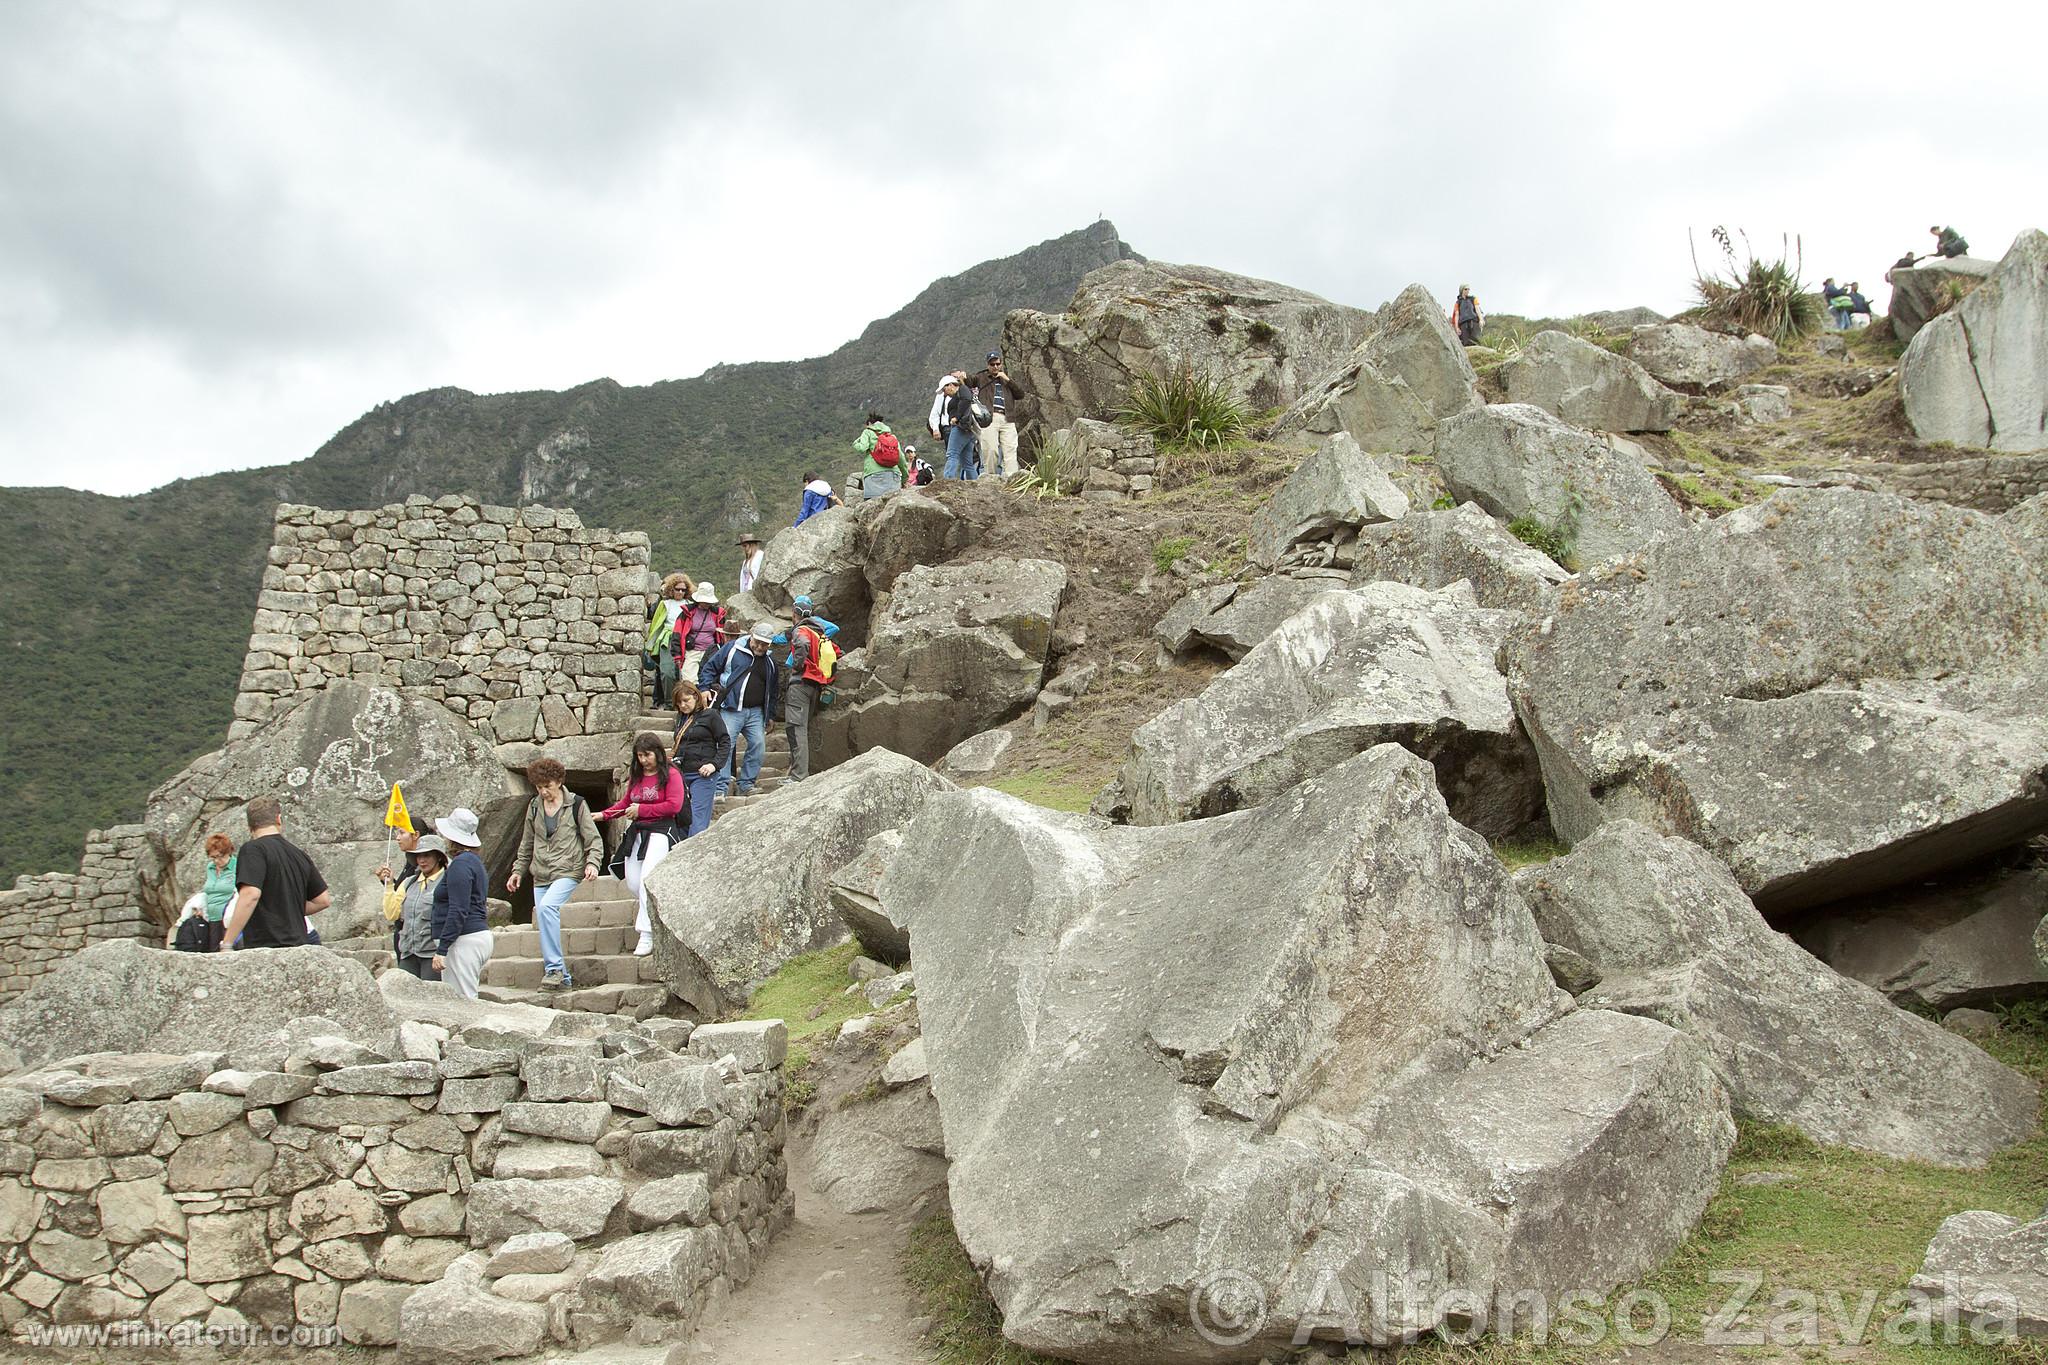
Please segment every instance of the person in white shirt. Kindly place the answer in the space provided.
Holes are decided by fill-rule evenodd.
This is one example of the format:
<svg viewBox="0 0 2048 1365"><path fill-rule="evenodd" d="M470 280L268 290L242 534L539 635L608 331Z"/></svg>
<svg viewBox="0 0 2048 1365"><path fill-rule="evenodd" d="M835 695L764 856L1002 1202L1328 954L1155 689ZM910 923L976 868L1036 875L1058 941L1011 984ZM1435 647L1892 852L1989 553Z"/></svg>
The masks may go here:
<svg viewBox="0 0 2048 1365"><path fill-rule="evenodd" d="M751 533L744 533L738 539L736 544L742 551L742 559L739 574L739 592L744 593L750 591L760 571L764 555L761 538Z"/></svg>

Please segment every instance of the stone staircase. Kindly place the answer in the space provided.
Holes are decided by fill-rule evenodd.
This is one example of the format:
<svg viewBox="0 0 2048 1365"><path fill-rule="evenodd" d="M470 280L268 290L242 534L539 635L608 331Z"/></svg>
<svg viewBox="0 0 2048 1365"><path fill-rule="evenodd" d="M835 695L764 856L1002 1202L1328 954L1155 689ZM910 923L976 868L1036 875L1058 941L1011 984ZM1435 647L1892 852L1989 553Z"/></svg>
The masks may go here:
<svg viewBox="0 0 2048 1365"><path fill-rule="evenodd" d="M759 800L786 784L789 769L790 749L786 729L778 723L766 737L763 763L752 796L743 798L732 792L714 802L713 817ZM673 732L675 717L673 712L657 712L638 716L634 723L634 734L649 731L659 735L666 744Z"/></svg>
<svg viewBox="0 0 2048 1365"><path fill-rule="evenodd" d="M634 957L636 900L618 878L602 877L579 886L562 912L563 951L575 987L564 991L541 991L543 970L539 931L529 923L494 928L494 955L485 968L479 994L484 998L503 1003L534 1004L556 1009L628 1015L640 1020L662 1012L670 996L653 972L651 958Z"/></svg>

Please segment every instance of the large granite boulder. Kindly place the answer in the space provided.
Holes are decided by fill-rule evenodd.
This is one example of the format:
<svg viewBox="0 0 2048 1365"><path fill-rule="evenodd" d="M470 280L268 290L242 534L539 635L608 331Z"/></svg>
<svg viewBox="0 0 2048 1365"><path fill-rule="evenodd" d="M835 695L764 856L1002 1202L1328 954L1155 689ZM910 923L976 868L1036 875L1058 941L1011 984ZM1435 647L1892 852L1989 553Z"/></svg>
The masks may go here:
<svg viewBox="0 0 2048 1365"><path fill-rule="evenodd" d="M1342 576L1298 576L1281 574L1257 579L1247 584L1234 581L1191 591L1156 624L1153 635L1171 655L1198 649L1215 650L1234 662L1241 659L1289 618L1327 592L1344 587Z"/></svg>
<svg viewBox="0 0 2048 1365"><path fill-rule="evenodd" d="M1510 691L1542 761L1551 823L1571 843L1610 818L1630 818L1697 842L1721 859L1767 915L1879 890L1997 851L2048 825L2048 584L2013 521L1942 505L1838 488L1792 489L1666 539L1642 554L1580 577L1542 627L1522 631L1508 644Z"/></svg>
<svg viewBox="0 0 2048 1365"><path fill-rule="evenodd" d="M762 568L750 592L734 599L730 612L744 625L763 620L787 620L796 596L810 596L816 613L841 626L841 648L854 649L865 639L871 594L868 576L869 521L873 514L863 515L871 504L826 509L800 524L775 532L764 547Z"/></svg>
<svg viewBox="0 0 2048 1365"><path fill-rule="evenodd" d="M1906 415L1920 440L2020 453L2048 450L2048 234L2032 229L2020 234L1994 273L1956 306L1922 326L1899 363L1899 388Z"/></svg>
<svg viewBox="0 0 2048 1365"><path fill-rule="evenodd" d="M1793 933L1803 946L1838 972L1874 987L1897 1002L1937 1010L1985 1006L2048 994L2048 973L2032 948L2048 908L2048 866L2000 866L1977 869L1929 884L1914 883L1865 899L1825 907L1799 922Z"/></svg>
<svg viewBox="0 0 2048 1365"><path fill-rule="evenodd" d="M364 683L336 681L249 734L195 761L151 794L144 814L151 845L175 876L166 883L175 899L150 908L167 924L175 919L184 900L199 888L208 865L202 848L208 833L222 832L239 845L247 836L246 809L249 800L269 794L282 799L287 837L306 851L329 884L334 903L314 921L328 940L383 932L380 885L372 874L388 851L384 817L393 784L400 784L416 824L463 806L478 812L485 856L500 883L509 871L527 789L500 764L488 737L440 703Z"/></svg>
<svg viewBox="0 0 2048 1365"><path fill-rule="evenodd" d="M1454 817L1489 837L1506 836L1528 823L1540 810L1541 784L1534 753L1515 720L1495 655L1517 616L1478 607L1468 584L1431 592L1391 582L1356 590L1333 589L1296 613L1194 698L1178 702L1138 728L1104 811L1138 824L1163 824L1255 806L1360 752L1388 742L1401 744L1432 764Z"/></svg>
<svg viewBox="0 0 2048 1365"><path fill-rule="evenodd" d="M944 1138L937 1106L927 1082L921 1080L849 1103L835 1104L820 1116L810 1150L811 1188L842 1214L905 1213L924 1195L943 1189L947 1178Z"/></svg>
<svg viewBox="0 0 2048 1365"><path fill-rule="evenodd" d="M1524 869L1515 878L1546 940L1590 962L1602 978L1579 1002L1653 1017L1700 1039L1729 1089L1737 1115L1796 1126L1817 1140L1943 1165L1975 1166L2034 1131L2039 1097L2033 1083L1932 1022L1900 1009L1871 987L1842 977L1768 925L1723 866L1695 845L1628 820L1612 821L1558 860Z"/></svg>
<svg viewBox="0 0 2048 1365"><path fill-rule="evenodd" d="M898 578L913 567L941 562L966 545L973 535L973 526L939 501L913 489L863 504L858 510L868 529L863 570L872 596L878 598L892 590Z"/></svg>
<svg viewBox="0 0 2048 1365"><path fill-rule="evenodd" d="M1539 333L1524 345L1520 355L1501 366L1509 402L1535 405L1575 426L1605 431L1668 431L1674 424L1684 402L1680 395L1662 385L1637 363L1585 340L1551 329Z"/></svg>
<svg viewBox="0 0 2048 1365"><path fill-rule="evenodd" d="M1254 514L1248 537L1248 556L1253 563L1268 569L1279 566L1297 547L1312 543L1355 538L1359 527L1403 517L1408 512L1408 500L1347 432L1332 435L1284 481L1271 499Z"/></svg>
<svg viewBox="0 0 2048 1365"><path fill-rule="evenodd" d="M1451 416L1481 406L1476 374L1446 319L1445 311L1421 285L1412 285L1373 315L1369 332L1341 363L1295 400L1275 425L1277 433L1299 432L1314 436L1346 431L1369 453L1427 454L1435 448L1439 425Z"/></svg>
<svg viewBox="0 0 2048 1365"><path fill-rule="evenodd" d="M1754 334L1738 338L1685 323L1673 322L1635 326L1630 333L1627 356L1662 383L1690 390L1715 390L1740 381L1777 361L1777 347L1767 338Z"/></svg>
<svg viewBox="0 0 2048 1365"><path fill-rule="evenodd" d="M2048 1336L2048 1216L2030 1221L1979 1209L1952 1215L1942 1222L1930 1244L1921 1268L1907 1287L1934 1323L1956 1322L1967 1325L1982 1340Z"/></svg>
<svg viewBox="0 0 2048 1365"><path fill-rule="evenodd" d="M794 956L844 941L848 930L830 904L829 883L835 869L859 856L872 835L908 824L928 797L953 786L921 764L885 749L876 749L720 817L708 830L677 845L647 880L657 973L673 994L710 1019L743 1005L754 986Z"/></svg>
<svg viewBox="0 0 2048 1365"><path fill-rule="evenodd" d="M890 918L879 900L879 886L889 863L901 848L904 832L899 828L890 828L871 837L857 856L832 872L828 890L829 901L849 931L858 939L866 956L898 968L908 967L910 959L909 932Z"/></svg>
<svg viewBox="0 0 2048 1365"><path fill-rule="evenodd" d="M1538 407L1518 403L1486 406L1446 421L1437 444L1437 465L1446 485L1458 499L1472 501L1502 520L1529 518L1562 534L1576 546L1577 558L1588 565L1636 550L1687 525L1685 515L1645 466L1638 447L1566 424Z"/></svg>
<svg viewBox="0 0 2048 1365"><path fill-rule="evenodd" d="M25 1066L92 1052L178 1052L229 1051L244 1044L267 1040L292 1019L314 1016L333 1022L340 1037L383 1049L395 1034L396 1021L365 966L320 948L258 949L216 954L178 953L133 941L119 940L94 944L58 964L0 1013L0 1038L18 1051Z"/></svg>
<svg viewBox="0 0 2048 1365"><path fill-rule="evenodd" d="M1892 292L1887 312L1894 339L1903 346L1909 344L1930 319L1944 313L1996 271L1999 262L1971 257L1946 258L1934 257L1914 267L1891 270L1887 276Z"/></svg>
<svg viewBox="0 0 2048 1365"><path fill-rule="evenodd" d="M1475 503L1465 502L1452 509L1413 512L1400 520L1363 528L1352 548L1351 584L1357 587L1380 581L1400 582L1419 588L1438 589L1463 579L1471 584L1479 606L1519 612L1538 619L1552 610L1569 573L1546 555L1515 538Z"/></svg>
<svg viewBox="0 0 2048 1365"><path fill-rule="evenodd" d="M1080 418L1107 418L1124 404L1133 381L1141 375L1163 376L1187 366L1220 380L1255 413L1288 404L1312 381L1338 364L1372 325L1373 315L1286 286L1198 266L1126 259L1088 273L1062 315L1019 309L1006 318L1001 349L1021 388L1020 419L1045 433L1067 427Z"/></svg>
<svg viewBox="0 0 2048 1365"><path fill-rule="evenodd" d="M1084 1363L1247 1361L1280 1353L1332 1290L1358 1310L1360 1331L1378 1344L1441 1322L1445 1292L1483 1306L1503 1284L1547 1294L1567 1285L1596 1291L1654 1266L1685 1236L1713 1191L1733 1135L1724 1095L1697 1045L1656 1022L1568 1007L1550 981L1533 921L1484 843L1450 820L1427 763L1384 745L1247 812L1157 828L1108 827L980 788L949 793L928 804L882 884L884 901L914 934L925 1058L943 1122L954 1223L1018 1345ZM1190 1319L1189 1304L1231 1276L1265 1298L1271 1312L1225 1343Z"/></svg>
<svg viewBox="0 0 2048 1365"><path fill-rule="evenodd" d="M814 756L826 763L881 746L924 762L935 762L960 740L1009 721L1030 708L1044 680L1059 609L1068 587L1065 568L1049 560L990 560L913 568L898 579L873 636L860 655L848 659L837 702L814 722Z"/></svg>

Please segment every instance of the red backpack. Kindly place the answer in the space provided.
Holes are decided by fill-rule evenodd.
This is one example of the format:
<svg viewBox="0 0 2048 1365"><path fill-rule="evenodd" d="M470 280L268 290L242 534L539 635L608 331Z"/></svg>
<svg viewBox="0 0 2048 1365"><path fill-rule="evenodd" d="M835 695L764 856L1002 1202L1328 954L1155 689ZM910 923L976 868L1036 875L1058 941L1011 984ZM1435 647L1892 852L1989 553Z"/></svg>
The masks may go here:
<svg viewBox="0 0 2048 1365"><path fill-rule="evenodd" d="M885 468L896 468L900 461L900 450L898 440L893 433L885 432L880 434L870 456L878 466Z"/></svg>

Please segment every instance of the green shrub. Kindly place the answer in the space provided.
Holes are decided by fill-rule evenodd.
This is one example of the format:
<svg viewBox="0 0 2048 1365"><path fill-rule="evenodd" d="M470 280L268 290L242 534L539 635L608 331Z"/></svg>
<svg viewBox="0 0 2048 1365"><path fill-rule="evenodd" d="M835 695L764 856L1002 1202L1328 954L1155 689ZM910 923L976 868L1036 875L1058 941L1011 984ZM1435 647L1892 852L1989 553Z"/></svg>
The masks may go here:
<svg viewBox="0 0 2048 1365"><path fill-rule="evenodd" d="M1187 556L1192 550L1195 542L1193 536L1181 535L1163 539L1156 544L1153 551L1155 564L1161 573L1170 573L1177 562Z"/></svg>
<svg viewBox="0 0 2048 1365"><path fill-rule="evenodd" d="M1150 434L1163 450L1214 450L1242 441L1249 435L1252 420L1244 405L1221 380L1187 365L1164 376L1141 375L1132 385L1116 419L1125 425Z"/></svg>
<svg viewBox="0 0 2048 1365"><path fill-rule="evenodd" d="M1733 237L1725 227L1716 226L1710 234L1721 249L1725 263L1724 271L1711 274L1701 270L1694 252L1695 286L1704 319L1711 324L1760 334L1782 343L1811 333L1820 328L1822 308L1818 296L1807 291L1802 279L1803 253L1796 237L1789 248L1781 243L1781 257L1774 261L1758 258L1742 233L1745 262L1737 259Z"/></svg>
<svg viewBox="0 0 2048 1365"><path fill-rule="evenodd" d="M1010 482L1010 487L1042 499L1062 497L1078 491L1084 475L1083 451L1069 431L1052 433L1040 446L1033 465L1020 471Z"/></svg>
<svg viewBox="0 0 2048 1365"><path fill-rule="evenodd" d="M1567 493L1564 511L1555 524L1549 524L1526 514L1509 522L1506 529L1518 539L1543 553L1565 568L1576 572L1576 546L1579 520L1583 507L1583 500L1575 489Z"/></svg>

